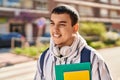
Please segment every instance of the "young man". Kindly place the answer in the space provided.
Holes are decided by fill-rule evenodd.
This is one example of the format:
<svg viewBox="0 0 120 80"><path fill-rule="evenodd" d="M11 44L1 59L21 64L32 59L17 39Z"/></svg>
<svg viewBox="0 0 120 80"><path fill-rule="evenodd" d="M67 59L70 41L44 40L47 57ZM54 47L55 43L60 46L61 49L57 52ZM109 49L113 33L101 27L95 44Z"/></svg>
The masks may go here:
<svg viewBox="0 0 120 80"><path fill-rule="evenodd" d="M90 57L89 54L85 56L89 58L90 58L91 68L92 80L112 80L107 67L105 63L101 57L100 57L96 51L88 46L86 42L78 33L78 27L79 27L78 23L79 19L79 15L77 11L72 7L67 5L61 5L63 6L58 6L52 10L50 20L50 35L51 33L50 45L49 49L48 49L42 54L41 55L38 61L37 66L37 70L36 75L34 80L55 80L55 65L67 64L71 64L78 63L82 62L82 58L81 53L82 55L82 50L85 48L89 49L90 53Z"/></svg>

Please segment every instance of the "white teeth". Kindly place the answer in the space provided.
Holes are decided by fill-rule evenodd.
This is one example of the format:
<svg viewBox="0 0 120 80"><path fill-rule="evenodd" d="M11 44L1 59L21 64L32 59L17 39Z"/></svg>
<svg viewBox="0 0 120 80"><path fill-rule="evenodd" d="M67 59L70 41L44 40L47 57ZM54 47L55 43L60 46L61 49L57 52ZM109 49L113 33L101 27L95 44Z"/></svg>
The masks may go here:
<svg viewBox="0 0 120 80"><path fill-rule="evenodd" d="M60 37L60 35L56 34L54 34L54 37Z"/></svg>

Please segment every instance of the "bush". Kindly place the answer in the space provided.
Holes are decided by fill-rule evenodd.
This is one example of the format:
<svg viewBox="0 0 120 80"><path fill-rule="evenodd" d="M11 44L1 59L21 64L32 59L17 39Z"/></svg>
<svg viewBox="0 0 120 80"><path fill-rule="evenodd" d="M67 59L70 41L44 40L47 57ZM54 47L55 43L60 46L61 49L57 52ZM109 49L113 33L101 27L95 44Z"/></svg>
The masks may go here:
<svg viewBox="0 0 120 80"><path fill-rule="evenodd" d="M120 39L115 42L116 46L120 46Z"/></svg>
<svg viewBox="0 0 120 80"><path fill-rule="evenodd" d="M36 56L39 52L39 50L35 47L33 46L29 48L29 55L34 56Z"/></svg>
<svg viewBox="0 0 120 80"><path fill-rule="evenodd" d="M94 41L99 41L100 40L98 36L84 36L84 37L88 44L89 44Z"/></svg>
<svg viewBox="0 0 120 80"><path fill-rule="evenodd" d="M119 39L119 35L115 32L107 32L106 34L102 35L102 40L104 43L109 45L110 44L115 44L118 39Z"/></svg>
<svg viewBox="0 0 120 80"><path fill-rule="evenodd" d="M102 34L106 32L106 29L104 24L102 23L97 23L87 22L83 22L81 23L80 24L79 33L84 36L97 36L101 37Z"/></svg>
<svg viewBox="0 0 120 80"><path fill-rule="evenodd" d="M20 54L22 53L22 49L17 47L13 50L13 53Z"/></svg>
<svg viewBox="0 0 120 80"><path fill-rule="evenodd" d="M48 48L49 45L47 44L48 45L43 45L40 47L30 46L32 47L19 48L16 47L12 52L16 54L20 54L31 57L38 58L39 54L43 52L44 50Z"/></svg>
<svg viewBox="0 0 120 80"><path fill-rule="evenodd" d="M99 41L95 42L91 42L90 45L90 46L97 49L104 48L105 46L105 44L103 42Z"/></svg>

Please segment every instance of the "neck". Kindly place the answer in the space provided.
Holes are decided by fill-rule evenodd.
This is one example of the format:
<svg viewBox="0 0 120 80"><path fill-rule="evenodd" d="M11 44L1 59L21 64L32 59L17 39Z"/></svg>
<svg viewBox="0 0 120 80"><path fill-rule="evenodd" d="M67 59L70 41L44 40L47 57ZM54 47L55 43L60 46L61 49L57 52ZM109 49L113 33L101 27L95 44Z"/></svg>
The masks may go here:
<svg viewBox="0 0 120 80"><path fill-rule="evenodd" d="M71 46L74 41L75 37L74 35L70 40L70 41L66 43L56 44L55 47L56 45L59 49L65 46Z"/></svg>

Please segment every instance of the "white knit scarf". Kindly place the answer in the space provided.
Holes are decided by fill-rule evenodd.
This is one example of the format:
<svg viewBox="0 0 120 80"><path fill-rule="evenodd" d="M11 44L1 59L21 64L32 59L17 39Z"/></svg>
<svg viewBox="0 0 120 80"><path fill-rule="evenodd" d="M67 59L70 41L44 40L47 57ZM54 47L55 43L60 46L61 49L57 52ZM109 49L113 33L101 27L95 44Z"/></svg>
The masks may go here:
<svg viewBox="0 0 120 80"><path fill-rule="evenodd" d="M56 47L54 42L53 41L51 37L50 44L50 53L56 57L57 58L61 58L59 56L62 55L63 57L62 58L71 57L69 56L77 55L74 53L77 53L75 52L79 50L80 53L81 51L84 47L86 45L87 45L86 41L80 36L78 32L77 32L74 40L71 46L67 46L60 48L63 50L60 50Z"/></svg>

